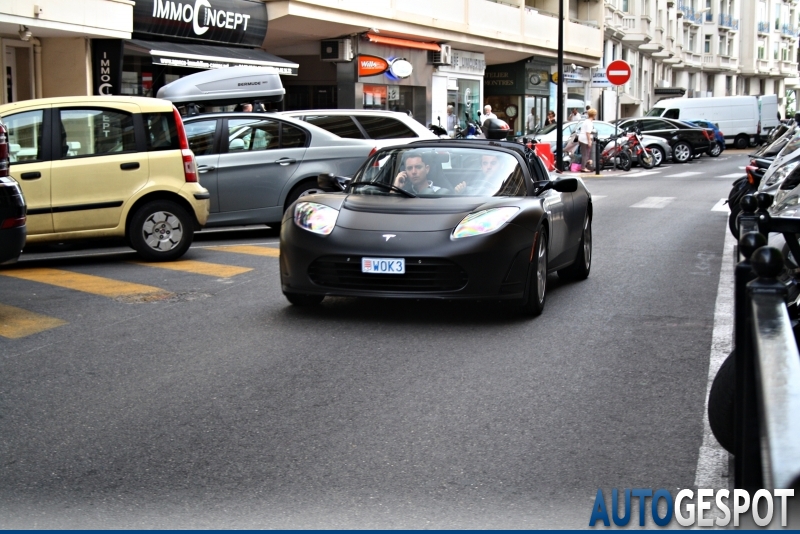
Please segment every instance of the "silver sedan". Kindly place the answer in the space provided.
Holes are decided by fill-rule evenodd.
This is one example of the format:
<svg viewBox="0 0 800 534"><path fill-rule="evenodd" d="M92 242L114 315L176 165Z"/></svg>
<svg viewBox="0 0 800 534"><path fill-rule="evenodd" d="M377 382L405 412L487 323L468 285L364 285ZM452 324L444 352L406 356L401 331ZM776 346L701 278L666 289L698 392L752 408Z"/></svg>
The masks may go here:
<svg viewBox="0 0 800 534"><path fill-rule="evenodd" d="M210 194L210 213L206 227L279 223L285 210L298 198L306 194L321 192L317 186L318 174L331 173L341 176L353 176L375 147L375 142L368 140L344 139L306 122L273 114L245 113L214 113L184 118L189 145L196 157L201 185L208 189Z"/></svg>

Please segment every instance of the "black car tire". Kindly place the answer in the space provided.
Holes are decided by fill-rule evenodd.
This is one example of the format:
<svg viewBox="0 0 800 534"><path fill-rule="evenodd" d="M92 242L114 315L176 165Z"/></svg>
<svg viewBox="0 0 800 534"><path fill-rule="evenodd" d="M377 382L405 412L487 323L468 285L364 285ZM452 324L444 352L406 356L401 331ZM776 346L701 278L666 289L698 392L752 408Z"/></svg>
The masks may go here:
<svg viewBox="0 0 800 534"><path fill-rule="evenodd" d="M325 191L319 188L316 179L306 179L297 184L291 191L287 197L284 207L284 212L297 200L301 197L309 194L324 193Z"/></svg>
<svg viewBox="0 0 800 534"><path fill-rule="evenodd" d="M729 452L733 454L734 444L734 427L735 419L734 410L735 388L735 349L721 365L713 381L709 395L708 408L709 424L713 433L719 444Z"/></svg>
<svg viewBox="0 0 800 534"><path fill-rule="evenodd" d="M692 148L690 144L684 141L678 141L673 147L673 151L672 158L675 163L685 163L692 159L693 153Z"/></svg>
<svg viewBox="0 0 800 534"><path fill-rule="evenodd" d="M128 237L130 244L144 260L153 262L172 261L184 255L192 243L194 231L193 221L187 211L177 203L167 200L155 200L145 204L136 211L130 221L130 225L128 229Z"/></svg>
<svg viewBox="0 0 800 534"><path fill-rule="evenodd" d="M750 141L747 135L740 134L735 138L734 143L734 147L738 149L745 149L749 147Z"/></svg>
<svg viewBox="0 0 800 534"><path fill-rule="evenodd" d="M664 150L660 147L656 145L651 145L653 146L647 147L651 152L653 156L654 162L654 167L659 167L666 159L666 154Z"/></svg>
<svg viewBox="0 0 800 534"><path fill-rule="evenodd" d="M576 258L574 263L568 267L557 271L559 278L566 280L573 280L577 281L584 280L588 277L591 269L592 253L592 241L591 218L588 211L585 216L582 236Z"/></svg>
<svg viewBox="0 0 800 534"><path fill-rule="evenodd" d="M715 141L710 147L707 151L707 154L711 157L718 157L722 152L722 148L720 145L719 141Z"/></svg>
<svg viewBox="0 0 800 534"><path fill-rule="evenodd" d="M324 300L325 296L323 295L310 295L291 293L284 293L284 295L289 302L293 305L298 306L315 306L320 304Z"/></svg>
<svg viewBox="0 0 800 534"><path fill-rule="evenodd" d="M624 171L629 171L632 165L632 158L630 154L627 150L622 150L616 157L616 167Z"/></svg>
<svg viewBox="0 0 800 534"><path fill-rule="evenodd" d="M537 316L541 314L544 308L546 300L547 272L547 233L545 229L541 228L536 239L534 247L535 252L533 260L529 265L528 282L528 286L526 296L522 306L522 310L526 315Z"/></svg>
<svg viewBox="0 0 800 534"><path fill-rule="evenodd" d="M638 155L638 163L645 169L652 169L655 165L655 158L652 152L648 149L643 149Z"/></svg>
<svg viewBox="0 0 800 534"><path fill-rule="evenodd" d="M568 161L562 161L561 170L566 172L570 171L571 163Z"/></svg>

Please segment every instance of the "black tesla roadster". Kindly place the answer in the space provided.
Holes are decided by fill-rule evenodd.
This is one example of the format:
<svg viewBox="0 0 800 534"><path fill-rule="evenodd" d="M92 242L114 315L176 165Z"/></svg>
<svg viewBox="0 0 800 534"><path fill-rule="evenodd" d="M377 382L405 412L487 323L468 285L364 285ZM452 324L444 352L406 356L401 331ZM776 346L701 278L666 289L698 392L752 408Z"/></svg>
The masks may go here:
<svg viewBox="0 0 800 534"><path fill-rule="evenodd" d="M341 192L304 195L285 213L280 234L280 266L282 291L292 305L317 305L328 295L363 297L460 299L504 299L518 304L526 314L539 315L545 306L547 273L557 272L560 277L580 281L590 275L592 247L592 201L582 179L571 177L552 180L538 156L524 145L501 141L431 140L382 149L371 156ZM338 180L322 175L319 180L321 189L330 189Z"/></svg>

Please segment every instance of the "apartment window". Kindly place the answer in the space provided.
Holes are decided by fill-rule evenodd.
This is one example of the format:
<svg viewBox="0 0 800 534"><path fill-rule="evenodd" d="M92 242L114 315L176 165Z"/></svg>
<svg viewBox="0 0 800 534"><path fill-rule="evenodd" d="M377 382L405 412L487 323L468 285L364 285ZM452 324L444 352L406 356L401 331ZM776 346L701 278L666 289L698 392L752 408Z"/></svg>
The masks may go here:
<svg viewBox="0 0 800 534"><path fill-rule="evenodd" d="M727 55L725 53L725 49L726 41L724 38L720 37L719 41L718 54L721 56Z"/></svg>
<svg viewBox="0 0 800 534"><path fill-rule="evenodd" d="M726 76L725 82L726 86L726 96L732 96L733 89L732 82L732 76Z"/></svg>
<svg viewBox="0 0 800 534"><path fill-rule="evenodd" d="M764 40L763 39L759 39L758 44L758 59L762 60L766 59L766 44Z"/></svg>
<svg viewBox="0 0 800 534"><path fill-rule="evenodd" d="M713 74L707 76L706 84L706 88L707 92L713 93L714 89L715 77Z"/></svg>
<svg viewBox="0 0 800 534"><path fill-rule="evenodd" d="M643 0L643 8L642 13L643 15L650 16L650 0Z"/></svg>
<svg viewBox="0 0 800 534"><path fill-rule="evenodd" d="M781 60L783 61L787 61L789 60L788 51L787 47L785 45L781 45Z"/></svg>
<svg viewBox="0 0 800 534"><path fill-rule="evenodd" d="M689 51L693 53L695 50L695 32L690 32L689 35L688 43L688 47Z"/></svg>
<svg viewBox="0 0 800 534"><path fill-rule="evenodd" d="M774 60L778 60L779 58L779 44L778 42L774 42L773 45L773 58Z"/></svg>
<svg viewBox="0 0 800 534"><path fill-rule="evenodd" d="M629 12L629 0L622 0L621 5L621 10L626 13Z"/></svg>
<svg viewBox="0 0 800 534"><path fill-rule="evenodd" d="M774 6L774 14L775 20L774 29L779 31L780 27L781 3L775 3Z"/></svg>
<svg viewBox="0 0 800 534"><path fill-rule="evenodd" d="M704 53L709 54L711 53L711 36L707 34L704 38L704 50L703 48Z"/></svg>

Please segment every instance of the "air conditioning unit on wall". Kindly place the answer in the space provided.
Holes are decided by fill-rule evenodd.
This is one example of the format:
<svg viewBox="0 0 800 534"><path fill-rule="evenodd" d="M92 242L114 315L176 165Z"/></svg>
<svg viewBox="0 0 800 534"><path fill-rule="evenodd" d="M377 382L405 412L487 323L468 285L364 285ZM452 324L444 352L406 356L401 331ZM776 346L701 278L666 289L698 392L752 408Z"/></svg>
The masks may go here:
<svg viewBox="0 0 800 534"><path fill-rule="evenodd" d="M439 46L441 47L440 51L428 51L428 63L435 65L452 65L452 52L451 45L443 44Z"/></svg>
<svg viewBox="0 0 800 534"><path fill-rule="evenodd" d="M335 62L347 62L352 61L353 57L352 42L350 39L337 39L335 40L325 40L321 41L320 58L322 61Z"/></svg>

